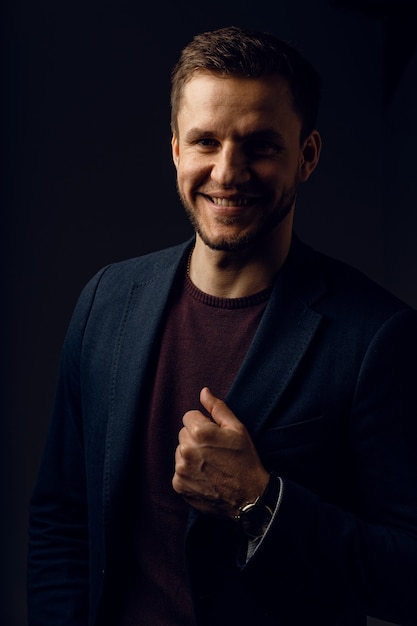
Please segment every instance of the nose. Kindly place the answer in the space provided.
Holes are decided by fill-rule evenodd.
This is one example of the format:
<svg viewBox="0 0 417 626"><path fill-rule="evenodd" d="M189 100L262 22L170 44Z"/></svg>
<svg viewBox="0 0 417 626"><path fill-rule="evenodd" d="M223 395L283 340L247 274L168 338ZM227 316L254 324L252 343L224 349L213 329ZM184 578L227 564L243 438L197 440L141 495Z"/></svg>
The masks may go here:
<svg viewBox="0 0 417 626"><path fill-rule="evenodd" d="M211 177L220 187L233 187L247 182L250 178L250 170L247 157L239 146L233 145L223 145L216 155L214 163L211 172Z"/></svg>

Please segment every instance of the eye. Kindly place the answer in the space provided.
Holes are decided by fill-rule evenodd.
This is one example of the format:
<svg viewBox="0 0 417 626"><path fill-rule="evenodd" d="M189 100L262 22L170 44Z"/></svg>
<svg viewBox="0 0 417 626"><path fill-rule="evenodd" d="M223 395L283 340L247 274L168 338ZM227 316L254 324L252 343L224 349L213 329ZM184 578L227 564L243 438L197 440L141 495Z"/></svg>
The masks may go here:
<svg viewBox="0 0 417 626"><path fill-rule="evenodd" d="M247 142L245 147L248 155L254 157L262 157L275 156L282 152L282 147L275 142L267 140L261 139L254 139Z"/></svg>
<svg viewBox="0 0 417 626"><path fill-rule="evenodd" d="M203 137L195 141L196 145L200 146L202 148L212 148L216 146L217 146L217 142L212 138Z"/></svg>

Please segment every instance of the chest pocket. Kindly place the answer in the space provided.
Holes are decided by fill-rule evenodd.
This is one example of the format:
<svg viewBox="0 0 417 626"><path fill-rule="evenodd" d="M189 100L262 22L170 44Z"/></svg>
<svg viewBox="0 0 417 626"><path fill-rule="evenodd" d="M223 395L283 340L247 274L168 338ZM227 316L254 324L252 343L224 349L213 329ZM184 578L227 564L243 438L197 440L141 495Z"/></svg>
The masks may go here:
<svg viewBox="0 0 417 626"><path fill-rule="evenodd" d="M326 415L320 415L320 416L307 420L287 425L267 428L258 439L260 448L264 450L273 450L279 448L283 448L298 447L316 443L322 441L326 434Z"/></svg>
<svg viewBox="0 0 417 626"><path fill-rule="evenodd" d="M267 428L259 435L255 444L265 467L269 470L277 471L282 477L291 479L327 497L335 491L335 485L340 484L346 472L351 472L348 449L348 439L342 425L343 421L341 417L328 414L322 414L314 418L286 425Z"/></svg>
<svg viewBox="0 0 417 626"><path fill-rule="evenodd" d="M310 463L321 454L326 455L326 449L328 445L329 436L328 421L326 415L321 415L314 418L292 424L267 428L257 437L256 444L257 449L265 465L271 469L278 469L283 466L291 466L296 463Z"/></svg>

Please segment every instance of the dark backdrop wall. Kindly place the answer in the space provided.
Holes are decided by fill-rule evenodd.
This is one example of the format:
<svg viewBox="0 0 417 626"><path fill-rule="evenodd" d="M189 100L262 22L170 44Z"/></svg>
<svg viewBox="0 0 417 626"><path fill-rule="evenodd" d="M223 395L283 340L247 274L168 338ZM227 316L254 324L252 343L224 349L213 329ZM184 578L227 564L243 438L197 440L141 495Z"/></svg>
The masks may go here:
<svg viewBox="0 0 417 626"><path fill-rule="evenodd" d="M325 85L319 125L325 145L319 170L300 194L296 228L307 242L359 268L412 304L417 306L416 188L415 163L417 92L416 26L413 13L414 1L356 0L265 0L193 2L186 1L145 7L134 1L104 1L96 6L86 2L17 0L7 4L3 21L4 60L4 136L2 234L2 383L2 444L3 512L2 553L3 577L0 622L8 626L25 625L25 576L27 511L51 410L60 347L78 292L93 273L105 264L179 242L192 233L176 196L174 173L170 153L169 102L169 72L182 46L197 32L231 23L269 30L296 43L320 70Z"/></svg>

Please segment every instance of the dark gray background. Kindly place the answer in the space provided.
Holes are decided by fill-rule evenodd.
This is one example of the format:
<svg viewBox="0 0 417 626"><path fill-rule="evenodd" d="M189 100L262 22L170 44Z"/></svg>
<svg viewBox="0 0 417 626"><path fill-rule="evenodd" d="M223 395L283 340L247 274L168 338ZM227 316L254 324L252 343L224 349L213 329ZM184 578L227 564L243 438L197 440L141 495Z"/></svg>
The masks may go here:
<svg viewBox="0 0 417 626"><path fill-rule="evenodd" d="M302 238L314 246L357 267L416 307L417 303L416 190L417 94L416 26L413 1L297 0L254 0L195 2L181 1L144 7L136 1L101 2L9 0L2 22L4 48L3 99L4 123L2 241L2 449L3 504L2 561L3 577L0 622L8 626L25 625L25 574L27 510L51 409L59 352L72 309L83 285L102 265L182 241L192 233L176 196L174 171L170 154L169 101L169 73L181 48L196 32L231 24L267 29L296 43L322 73L324 88L319 125L325 144L319 169L299 195L297 229Z"/></svg>

